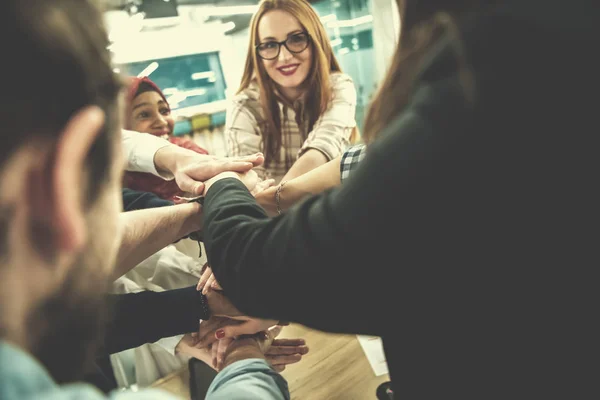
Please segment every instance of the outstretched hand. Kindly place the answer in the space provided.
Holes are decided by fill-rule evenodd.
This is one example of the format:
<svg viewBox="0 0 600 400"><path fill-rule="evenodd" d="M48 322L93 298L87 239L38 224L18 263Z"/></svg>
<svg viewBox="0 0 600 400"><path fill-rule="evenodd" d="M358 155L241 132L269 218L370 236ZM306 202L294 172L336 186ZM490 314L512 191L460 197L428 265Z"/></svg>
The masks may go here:
<svg viewBox="0 0 600 400"><path fill-rule="evenodd" d="M253 334L266 330L270 327L278 324L277 320L267 320L249 317L240 312L222 292L217 290L212 290L207 292L206 297L211 315L210 319L200 324L197 347L201 348L206 347L216 341L225 338L232 338L240 335Z"/></svg>
<svg viewBox="0 0 600 400"><path fill-rule="evenodd" d="M219 340L235 338L244 335L250 335L265 331L278 324L278 321L252 318L246 316L226 317L213 316L209 320L201 322L195 346L198 348L203 348L212 345Z"/></svg>
<svg viewBox="0 0 600 400"><path fill-rule="evenodd" d="M286 366L300 361L304 355L308 353L309 349L304 340L299 338L293 339L276 339L283 329L282 325L277 325L255 335L261 344L265 358L277 373L285 370ZM216 342L207 348L201 349L190 350L191 353L198 354L201 359L218 371L224 367L224 362L229 346L237 339L231 338L226 338ZM210 353L211 358L210 362L207 362L207 355Z"/></svg>
<svg viewBox="0 0 600 400"><path fill-rule="evenodd" d="M169 145L162 148L157 151L154 157L155 165L159 171L169 171L174 177L176 182L181 190L194 196L202 195L204 188L204 182L209 179L223 172L229 171L241 173L245 173L255 167L263 164L264 160L262 153L257 153L252 155L240 157L220 157L196 153L196 152L173 145Z"/></svg>

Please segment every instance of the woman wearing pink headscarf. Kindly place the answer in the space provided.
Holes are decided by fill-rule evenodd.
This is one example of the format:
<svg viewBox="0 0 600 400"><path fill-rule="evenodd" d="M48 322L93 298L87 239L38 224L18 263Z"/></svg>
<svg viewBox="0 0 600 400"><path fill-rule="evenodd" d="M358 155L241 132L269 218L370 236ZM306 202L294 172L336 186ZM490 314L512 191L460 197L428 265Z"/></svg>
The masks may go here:
<svg viewBox="0 0 600 400"><path fill-rule="evenodd" d="M147 77L132 77L127 96L127 105L125 117L125 128L131 130L165 138L176 145L204 154L209 154L206 150L196 144L191 140L172 136L175 122L172 116L170 107L166 98L158 86ZM175 197L184 195L174 180L168 181L148 173L126 171L124 176L123 187L143 192L151 192L163 199L173 201Z"/></svg>

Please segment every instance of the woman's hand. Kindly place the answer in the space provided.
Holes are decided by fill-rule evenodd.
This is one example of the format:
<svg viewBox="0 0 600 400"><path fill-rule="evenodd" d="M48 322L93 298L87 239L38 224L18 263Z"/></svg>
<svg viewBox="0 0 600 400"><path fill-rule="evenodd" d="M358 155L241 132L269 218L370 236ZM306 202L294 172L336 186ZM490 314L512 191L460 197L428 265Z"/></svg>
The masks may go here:
<svg viewBox="0 0 600 400"><path fill-rule="evenodd" d="M185 354L192 357L196 358L204 362L208 365L216 369L212 364L212 347L202 348L198 348L194 346L197 342L197 335L191 334L185 334L176 346L175 351L176 353Z"/></svg>
<svg viewBox="0 0 600 400"><path fill-rule="evenodd" d="M200 325L197 337L196 348L204 348L214 344L216 341L231 338L235 338L244 335L252 335L267 330L271 327L277 325L279 321L271 320L266 320L244 316L227 317L219 316L212 316L209 320L203 321ZM208 293L218 293L215 290Z"/></svg>
<svg viewBox="0 0 600 400"><path fill-rule="evenodd" d="M258 181L255 186L252 190L250 190L251 194L256 197L262 193L267 189L271 187L275 184L275 180L273 179L265 179L267 180Z"/></svg>
<svg viewBox="0 0 600 400"><path fill-rule="evenodd" d="M277 186L270 186L262 191L255 194L254 195L258 204L262 206L269 216L273 217L278 215L276 202L275 198L275 194L277 190Z"/></svg>
<svg viewBox="0 0 600 400"><path fill-rule="evenodd" d="M206 295L210 289L218 290L222 290L222 288L217 281L209 265L205 264L203 267L203 272L199 281L197 285L197 289L198 291L202 290L202 293Z"/></svg>

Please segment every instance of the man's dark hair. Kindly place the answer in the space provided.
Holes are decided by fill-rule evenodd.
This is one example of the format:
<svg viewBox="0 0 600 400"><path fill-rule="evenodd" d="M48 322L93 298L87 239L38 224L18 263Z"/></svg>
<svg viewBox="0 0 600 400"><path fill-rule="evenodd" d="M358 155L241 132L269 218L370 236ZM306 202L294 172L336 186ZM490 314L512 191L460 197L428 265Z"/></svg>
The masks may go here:
<svg viewBox="0 0 600 400"><path fill-rule="evenodd" d="M0 169L15 150L25 143L41 139L55 141L69 119L80 109L88 105L97 105L104 111L106 118L104 128L93 145L87 158L90 183L87 196L92 202L99 189L106 180L113 158L114 135L120 124L117 98L122 86L121 80L113 71L107 47L109 43L100 10L92 0L3 0L0 15L0 42L3 53L3 98L0 113L1 128Z"/></svg>

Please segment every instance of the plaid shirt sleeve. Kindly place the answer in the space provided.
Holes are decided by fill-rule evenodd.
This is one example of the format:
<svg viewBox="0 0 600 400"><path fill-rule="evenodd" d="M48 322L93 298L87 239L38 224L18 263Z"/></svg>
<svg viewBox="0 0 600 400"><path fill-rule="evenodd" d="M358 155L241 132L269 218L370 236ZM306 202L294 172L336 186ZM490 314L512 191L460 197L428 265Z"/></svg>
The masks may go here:
<svg viewBox="0 0 600 400"><path fill-rule="evenodd" d="M236 157L250 155L261 151L262 146L260 133L256 116L260 106L258 102L241 95L234 98L227 110L224 133L227 149L227 156ZM255 170L262 179L265 175L265 171L263 167L256 167Z"/></svg>
<svg viewBox="0 0 600 400"><path fill-rule="evenodd" d="M359 144L350 147L344 152L341 159L340 166L341 181L343 182L349 176L351 171L355 169L365 156L366 152L366 146L363 144Z"/></svg>
<svg viewBox="0 0 600 400"><path fill-rule="evenodd" d="M319 150L330 160L340 155L345 147L349 145L349 139L354 128L356 126L355 115L357 100L357 93L352 79L347 75L338 73L331 76L333 95L332 101L328 109L315 123L313 129L308 136L298 153L298 157L311 148Z"/></svg>

